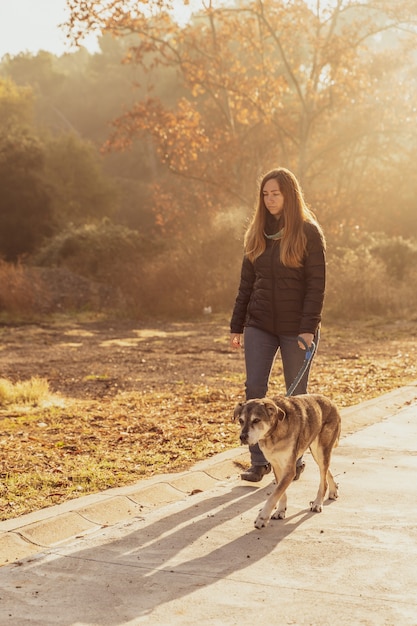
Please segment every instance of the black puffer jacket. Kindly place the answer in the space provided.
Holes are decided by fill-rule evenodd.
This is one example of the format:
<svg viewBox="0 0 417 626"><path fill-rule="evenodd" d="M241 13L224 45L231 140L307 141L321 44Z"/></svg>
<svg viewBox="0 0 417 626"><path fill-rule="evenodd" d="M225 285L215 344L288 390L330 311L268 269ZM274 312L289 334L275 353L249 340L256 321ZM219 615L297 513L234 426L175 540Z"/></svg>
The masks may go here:
<svg viewBox="0 0 417 626"><path fill-rule="evenodd" d="M307 238L307 249L302 268L287 268L280 263L280 241L266 239L266 250L253 263L245 256L242 265L240 284L230 324L231 333L242 333L244 326L253 326L276 335L298 335L302 333L315 333L319 327L323 305L325 288L325 256L324 243L320 233L315 225L305 221L304 227Z"/></svg>

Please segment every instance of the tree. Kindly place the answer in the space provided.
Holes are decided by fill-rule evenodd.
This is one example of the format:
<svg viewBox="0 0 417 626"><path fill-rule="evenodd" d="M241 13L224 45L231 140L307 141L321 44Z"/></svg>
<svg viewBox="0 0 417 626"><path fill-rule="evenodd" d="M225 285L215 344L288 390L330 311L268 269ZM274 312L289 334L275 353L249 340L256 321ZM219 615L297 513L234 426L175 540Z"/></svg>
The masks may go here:
<svg viewBox="0 0 417 626"><path fill-rule="evenodd" d="M44 150L41 142L29 129L33 103L31 89L15 86L11 81L0 79L0 248L0 256L9 261L15 261L22 255L32 252L45 236L51 232L51 210L50 199L42 179L44 160Z"/></svg>
<svg viewBox="0 0 417 626"><path fill-rule="evenodd" d="M54 195L53 202L54 212L61 225L66 216L76 224L83 217L96 216L99 210L98 199L102 199L102 215L110 215L131 227L149 230L154 226L148 182L155 172L155 159L150 141L138 142L130 152L98 153L109 132L109 121L120 112L120 107L130 108L135 97L142 97L146 90L134 87L141 69L131 64L121 65L119 60L126 54L130 39L116 39L108 35L99 39L100 53L91 54L84 48L58 57L46 52L5 57L0 66L0 72L32 94L33 123L47 144L45 177ZM165 76L160 94L166 98L175 93L174 78L167 80ZM118 190L117 207L115 197L115 186ZM62 167L68 167L67 175ZM93 201L97 206L93 211Z"/></svg>
<svg viewBox="0 0 417 626"><path fill-rule="evenodd" d="M404 141L416 145L415 129L410 142L410 126L404 121L415 116L416 95L414 85L405 81L406 72L415 67L413 52L417 8L406 1L369 0L360 4L353 0L338 0L323 5L299 0L237 0L229 4L208 0L184 27L175 23L174 1L150 0L143 4L121 0L93 1L69 0L70 16L68 27L77 41L87 29L96 28L119 37L135 34L141 41L129 51L125 61L137 64L151 76L163 68L176 69L182 93L174 106L168 106L151 92L115 121L115 131L107 144L111 149L125 149L138 138L150 137L157 157L165 167L163 177L159 172L155 208L160 225L171 231L180 223L204 222L226 207L252 206L254 181L257 175L277 164L284 164L294 170L301 180L310 200L330 227L344 223L364 223L367 214L374 214L380 198L369 193L375 182L402 167L401 145ZM393 160L387 160L387 147L399 152ZM175 173L177 184L168 176Z"/></svg>
<svg viewBox="0 0 417 626"><path fill-rule="evenodd" d="M19 87L12 81L8 79L2 79L0 76L0 126L3 130L16 124L27 124L31 123L33 114L33 96L32 89Z"/></svg>
<svg viewBox="0 0 417 626"><path fill-rule="evenodd" d="M112 214L117 205L116 185L104 174L99 153L92 144L74 134L51 135L38 129L33 122L33 111L35 99L29 87L20 87L8 80L0 80L0 187L2 192L0 196L0 256L12 261L34 252L44 239L69 223L78 225L86 222L97 221Z"/></svg>
<svg viewBox="0 0 417 626"><path fill-rule="evenodd" d="M45 164L44 179L51 197L55 226L61 228L70 223L79 224L101 219L112 214L117 206L117 193L115 183L105 177L99 155L92 143L82 139L73 133L69 133L45 138Z"/></svg>
<svg viewBox="0 0 417 626"><path fill-rule="evenodd" d="M38 138L24 129L16 126L11 128L6 132L0 132L0 187L2 191L0 195L0 254L6 261L17 261L20 256L29 254L34 251L44 238L52 232L51 217L52 219L51 203L42 178L44 159L44 149Z"/></svg>

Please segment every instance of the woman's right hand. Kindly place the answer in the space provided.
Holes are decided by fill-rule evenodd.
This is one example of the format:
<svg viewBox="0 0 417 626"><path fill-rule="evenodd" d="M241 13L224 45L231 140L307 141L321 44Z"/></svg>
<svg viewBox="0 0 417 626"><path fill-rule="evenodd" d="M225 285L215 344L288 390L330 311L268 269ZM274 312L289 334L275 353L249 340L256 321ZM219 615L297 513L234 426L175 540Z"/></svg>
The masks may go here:
<svg viewBox="0 0 417 626"><path fill-rule="evenodd" d="M233 333L231 334L230 343L231 347L236 350L237 349L241 347L241 339L242 335L240 334Z"/></svg>

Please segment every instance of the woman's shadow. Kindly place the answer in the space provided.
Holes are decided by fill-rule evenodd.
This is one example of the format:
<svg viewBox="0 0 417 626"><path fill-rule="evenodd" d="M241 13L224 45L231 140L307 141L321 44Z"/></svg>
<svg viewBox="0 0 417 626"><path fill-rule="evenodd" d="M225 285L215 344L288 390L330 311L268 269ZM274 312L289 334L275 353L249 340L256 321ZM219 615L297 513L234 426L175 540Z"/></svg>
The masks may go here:
<svg viewBox="0 0 417 626"><path fill-rule="evenodd" d="M269 555L277 545L314 513L304 510L284 520L272 521L267 528L260 530L253 529L253 522L272 485L261 488L233 483L218 488L219 494L208 497L203 493L191 497L185 507L183 501L156 511L132 523L134 530L118 527L118 538L114 528L105 529L98 545L82 550L66 547L54 550L54 556L31 566L31 577L36 587L36 577L43 581L47 578L50 586L62 579L62 569L65 573L66 586L53 591L54 595L63 594L78 598L76 603L66 607L67 625L73 624L80 618L107 626L113 626L152 612L155 608L187 595L199 588L210 585L254 564ZM113 601L110 608L102 601L110 592ZM123 606L123 620L119 611Z"/></svg>

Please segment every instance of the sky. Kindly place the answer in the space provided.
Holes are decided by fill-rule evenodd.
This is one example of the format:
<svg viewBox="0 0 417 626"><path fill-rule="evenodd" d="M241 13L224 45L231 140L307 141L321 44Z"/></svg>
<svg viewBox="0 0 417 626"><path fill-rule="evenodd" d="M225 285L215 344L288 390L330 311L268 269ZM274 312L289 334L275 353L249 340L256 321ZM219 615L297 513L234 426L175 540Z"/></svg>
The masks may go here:
<svg viewBox="0 0 417 626"><path fill-rule="evenodd" d="M0 60L7 52L13 56L23 52L29 52L35 54L42 49L59 56L64 53L74 51L66 40L64 32L59 28L59 24L65 21L67 16L66 5L66 0L0 0ZM91 52L98 50L97 40L95 36L82 40L82 44ZM190 1L190 6L198 2L196 1Z"/></svg>
<svg viewBox="0 0 417 626"><path fill-rule="evenodd" d="M6 54L16 55L22 52L29 52L35 54L40 50L45 50L59 56L64 53L75 51L70 47L63 31L59 28L59 24L64 22L67 16L66 5L66 0L0 0L0 59ZM191 7L196 7L201 4L201 0L190 0L188 9L179 9L178 5L183 6L183 0L176 5L175 16L180 23L188 18ZM95 35L83 40L82 44L92 53L99 49ZM222 1L227 4L227 0Z"/></svg>
<svg viewBox="0 0 417 626"><path fill-rule="evenodd" d="M67 42L63 31L59 28L59 24L65 21L67 15L66 10L66 0L0 0L0 58L7 54L15 55L21 52L30 52L36 54L40 49L45 50L57 55L73 51ZM91 51L98 49L95 37L82 43Z"/></svg>

